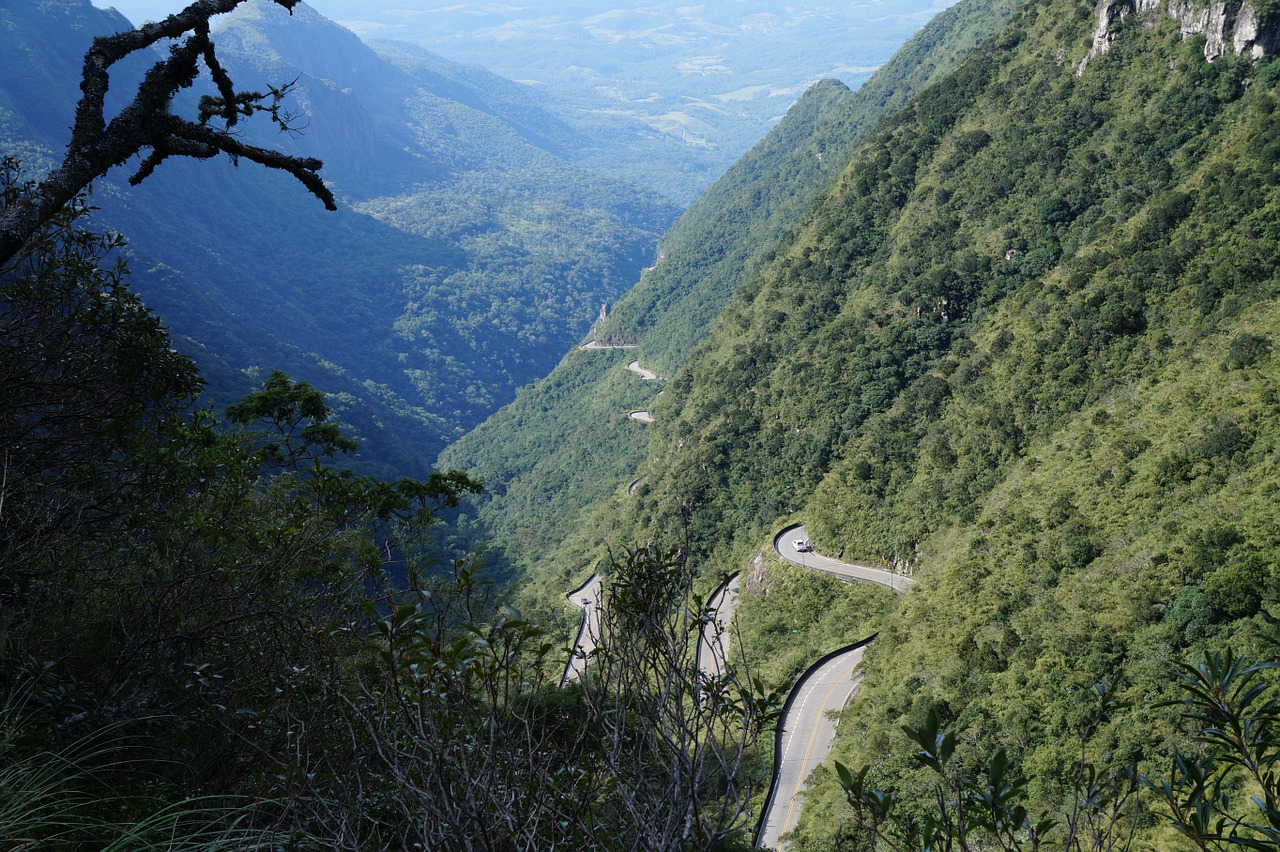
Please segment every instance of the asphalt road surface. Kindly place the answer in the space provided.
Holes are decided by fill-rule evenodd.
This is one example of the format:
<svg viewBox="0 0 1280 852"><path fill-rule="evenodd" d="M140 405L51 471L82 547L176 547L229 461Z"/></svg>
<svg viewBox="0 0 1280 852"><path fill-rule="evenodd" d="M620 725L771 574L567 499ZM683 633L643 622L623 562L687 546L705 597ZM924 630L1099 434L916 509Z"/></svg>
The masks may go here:
<svg viewBox="0 0 1280 852"><path fill-rule="evenodd" d="M593 340L580 346L580 349L589 351L598 350L608 350L631 349L638 348L638 344L619 344L613 345L607 344L603 344Z"/></svg>
<svg viewBox="0 0 1280 852"><path fill-rule="evenodd" d="M796 540L810 541L808 534L803 525L794 525L784 529L774 537L775 552L783 559L810 569L820 571L848 580L878 584L903 592L916 582L911 578L882 569L845 563L812 551L806 552L797 549Z"/></svg>
<svg viewBox="0 0 1280 852"><path fill-rule="evenodd" d="M660 379L659 375L646 369L641 368L638 360L633 360L627 364L627 369L641 377L641 379L648 381Z"/></svg>
<svg viewBox="0 0 1280 852"><path fill-rule="evenodd" d="M655 422L654 418L650 412L646 410L635 410L628 412L628 416L632 419L649 424L651 424Z"/></svg>
<svg viewBox="0 0 1280 852"><path fill-rule="evenodd" d="M783 850L787 846L782 837L795 826L802 804L805 782L812 770L826 759L834 739L836 723L833 717L850 701L861 679L853 677L866 649L863 644L830 657L804 675L795 688L780 724L783 731L781 752L774 784L769 793L756 846ZM821 571L849 581L876 583L904 593L915 581L886 570L846 563L811 551L809 535L801 524L786 528L775 536L774 547L780 558L813 570ZM699 669L712 677L720 675L726 660L728 633L740 592L739 575L735 575L717 589L706 605L716 614L701 634L697 655ZM600 636L602 579L597 574L567 596L570 603L584 611L573 654L567 662L562 684L579 679ZM630 412L632 418L653 422L646 412Z"/></svg>
<svg viewBox="0 0 1280 852"><path fill-rule="evenodd" d="M729 631L740 594L740 574L735 574L717 588L707 603L707 608L714 612L714 619L706 623L701 631L697 653L697 664L700 671L712 678L719 677L727 661Z"/></svg>
<svg viewBox="0 0 1280 852"><path fill-rule="evenodd" d="M730 628L740 593L739 575L735 574L715 590L706 605L715 613L714 618L702 630L697 651L697 664L710 678L719 676L727 659L728 639ZM586 667L589 654L595 649L600 637L602 580L598 574L594 574L586 583L566 596L571 604L583 610L582 619L573 652L568 661L561 681L562 685L578 679Z"/></svg>
<svg viewBox="0 0 1280 852"><path fill-rule="evenodd" d="M855 693L860 679L853 676L866 646L858 646L829 659L805 675L793 692L793 697L780 723L784 733L777 780L769 795L756 845L783 850L787 844L780 838L794 827L801 807L805 781L812 770L829 755L835 732L835 723L830 717L843 708ZM886 570L847 563L811 551L811 540L803 525L794 525L779 532L774 539L775 552L784 560L849 581L879 584L903 593L915 583L912 579ZM805 550L796 545L802 542Z"/></svg>
<svg viewBox="0 0 1280 852"><path fill-rule="evenodd" d="M599 573L594 575L582 586L567 595L569 602L583 610L582 621L572 654L569 659L562 680L562 685L578 679L586 666L588 656L595 648L600 636L601 618L600 598L602 589L602 583Z"/></svg>
<svg viewBox="0 0 1280 852"><path fill-rule="evenodd" d="M807 674L796 688L782 723L784 734L777 779L765 806L765 817L755 845L783 850L787 844L779 839L794 827L801 808L805 781L809 775L827 756L834 738L836 725L832 712L841 710L857 689L860 678L853 678L854 671L861 662L866 646L861 646L835 656Z"/></svg>

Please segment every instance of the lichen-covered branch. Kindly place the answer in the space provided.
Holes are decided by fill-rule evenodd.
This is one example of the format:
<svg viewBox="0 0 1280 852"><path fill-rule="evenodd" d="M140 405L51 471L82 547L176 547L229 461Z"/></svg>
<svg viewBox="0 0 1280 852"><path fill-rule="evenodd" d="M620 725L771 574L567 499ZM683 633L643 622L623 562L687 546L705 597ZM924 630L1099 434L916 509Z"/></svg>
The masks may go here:
<svg viewBox="0 0 1280 852"><path fill-rule="evenodd" d="M95 39L84 60L80 99L64 162L0 213L0 270L9 266L40 227L94 180L138 154L149 151L130 182L136 185L169 156L207 158L223 153L291 173L330 210L336 210L335 199L318 174L323 163L316 159L294 157L244 143L227 132L240 118L255 111L254 104L264 96L235 91L233 83L217 59L209 33L209 18L232 10L245 0L198 0L162 21L149 23L137 29ZM103 112L112 66L121 59L165 40L174 40L167 58L156 63L145 76L131 104L108 123ZM189 121L171 113L172 98L182 89L192 86L202 64L208 69L219 92L213 111L205 115L208 105L202 106L201 123ZM226 125L220 129L209 126L205 118L217 116ZM273 0L290 11L300 0ZM280 122L275 108L267 110Z"/></svg>

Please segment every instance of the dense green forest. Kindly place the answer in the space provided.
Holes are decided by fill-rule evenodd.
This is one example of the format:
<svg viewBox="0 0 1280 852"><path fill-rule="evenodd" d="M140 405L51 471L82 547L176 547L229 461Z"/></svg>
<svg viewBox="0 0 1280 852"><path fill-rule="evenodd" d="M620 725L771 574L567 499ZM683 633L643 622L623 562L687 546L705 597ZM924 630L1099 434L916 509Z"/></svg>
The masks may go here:
<svg viewBox="0 0 1280 852"><path fill-rule="evenodd" d="M531 573L534 593L550 597L597 559L596 541L680 540L709 575L742 565L784 521L802 517L822 549L857 559L907 562L921 583L884 621L859 698L845 714L836 756L848 766L871 765L868 783L899 790L919 818L929 810L932 770L916 762L902 726L920 730L932 708L962 733L956 754L970 768L1002 748L1034 807L1055 814L1069 808L1092 685L1107 682L1133 707L1092 731L1086 754L1118 774L1129 764L1151 774L1165 765L1178 714L1151 706L1175 696L1171 664L1228 643L1260 654L1277 595L1274 406L1276 73L1271 59L1233 53L1231 33L1209 40L1160 10L1113 23L1105 53L1096 49L1097 17L1084 4L1040 1L858 145L801 224L779 242L764 240L758 272L725 282L735 294L690 358L698 302L668 308L699 287L686 257L713 258L724 242L676 243L692 211L664 241L661 260L596 331L601 340L639 342L627 355L671 377L649 405L657 421L627 449L594 514L574 508L575 527L548 512L540 527L567 542ZM857 848L854 812L834 771L826 772L794 842L801 849ZM789 630L814 631L834 645L866 636L871 602L863 612L812 627L757 616L741 622L745 649L782 648ZM1152 812L1136 824L1149 848L1184 848ZM536 398L536 389L472 437L497 446L502 420ZM529 515L503 513L498 530L537 528ZM784 664L764 671L783 686L800 668ZM671 261L681 288L653 286ZM745 594L746 612L770 582Z"/></svg>
<svg viewBox="0 0 1280 852"><path fill-rule="evenodd" d="M205 406L200 372L131 289L122 238L89 230L91 206L83 193L21 230L45 183L25 180L15 159L0 162L0 221L17 240L0 261L0 547L0 837L6 847L76 849L324 849L743 848L751 804L767 780L759 748L775 716L776 696L732 673L711 684L700 678L694 652L703 621L683 554L650 548L619 554L591 675L569 689L559 685L568 649L510 607L474 560L439 561L437 515L480 486L459 472L387 482L355 473L340 460L359 446L335 420L325 392L277 371L221 413ZM191 56L206 37L210 4L194 4L170 57ZM113 130L101 122L77 139L107 138ZM147 78L158 79L173 68L161 59Z"/></svg>
<svg viewBox="0 0 1280 852"><path fill-rule="evenodd" d="M928 770L913 764L901 726L919 727L934 706L964 732L958 748L970 763L1003 747L1038 808L1065 808L1078 760L1082 699L1096 681L1116 683L1121 698L1145 709L1118 717L1093 735L1091 755L1149 769L1166 758L1172 718L1147 708L1170 693L1168 665L1194 649L1231 643L1254 648L1276 595L1274 298L1276 294L1276 65L1230 52L1206 62L1207 43L1159 11L1117 23L1110 49L1081 66L1097 24L1086 5L1039 1L871 135L805 219L732 299L705 344L672 377L657 404L644 477L619 536L680 537L708 566L738 563L788 517L802 516L820 547L852 558L907 560L921 583L889 618L869 656L863 690L841 725L845 763L871 765L874 781L929 799ZM849 813L830 774L826 804L801 827L799 848L833 848ZM1162 845L1154 815L1142 824L1152 847Z"/></svg>
<svg viewBox="0 0 1280 852"><path fill-rule="evenodd" d="M560 617L559 596L589 573L590 562L605 555L604 541L617 548L627 542L618 536L620 505L632 499L626 487L640 479L633 492L644 495L649 487L643 466L648 438L643 427L624 418L628 410L652 405L665 382L643 382L623 368L632 357L661 374L673 375L710 330L711 321L786 231L797 223L862 138L924 86L938 78L972 46L999 28L1015 3L959 2L935 18L865 85L853 93L835 80L815 85L767 137L738 162L663 236L657 261L591 332L600 341L638 343L636 350L572 352L547 379L523 390L519 397L441 455L441 465L469 470L488 486L474 513L498 549L537 588L530 595L544 618Z"/></svg>
<svg viewBox="0 0 1280 852"><path fill-rule="evenodd" d="M200 360L211 396L222 404L239 397L276 367L342 396L339 416L364 439L358 465L385 475L424 474L440 449L551 369L607 302L621 294L652 259L657 238L675 216L677 208L656 193L575 165L576 152L600 143L565 125L522 86L405 45L383 45L381 54L303 4L292 13L268 3L246 5L215 23L214 42L232 79L257 90L294 81L282 107L295 132L282 134L266 119L244 122L244 139L271 149L324 160L324 177L341 201L337 214L297 203L292 180L249 164L168 162L139 187L124 187L125 173L98 182L94 198L99 224L129 236L137 292L165 318L180 348ZM34 176L59 157L78 94L80 58L93 35L127 27L123 18L78 0L0 8L6 36L0 47L0 139ZM117 65L110 94L117 110L145 66L138 61ZM177 97L190 115L208 81Z"/></svg>

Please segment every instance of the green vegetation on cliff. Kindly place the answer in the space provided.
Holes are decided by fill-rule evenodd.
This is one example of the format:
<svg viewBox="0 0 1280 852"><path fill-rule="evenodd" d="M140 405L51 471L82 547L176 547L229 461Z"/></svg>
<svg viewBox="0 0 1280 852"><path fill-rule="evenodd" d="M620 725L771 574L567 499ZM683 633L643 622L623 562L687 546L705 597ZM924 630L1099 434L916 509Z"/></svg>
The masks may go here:
<svg viewBox="0 0 1280 852"><path fill-rule="evenodd" d="M640 349L578 352L478 438L498 499L518 508L501 532L527 550L534 602L543 606L612 542L658 541L612 559L601 651L578 686L557 688L563 645L488 595L466 563L448 581L429 573L423 526L470 483L457 475L387 485L327 466L323 459L348 446L317 390L275 374L219 427L210 413L190 409L200 378L103 258L117 242L78 232L69 213L24 262L0 274L3 297L4 569L0 576L0 753L20 805L0 807L0 833L24 843L99 844L149 826L172 838L253 828L249 843L358 848L493 845L525 846L704 848L742 837L763 770L756 743L772 715L768 691L793 679L807 655L878 629L859 696L842 718L839 759L866 771L820 774L793 844L809 850L881 849L845 795L866 783L892 792L909 831L989 782L1003 801L1025 792L1031 812L1071 819L1085 761L1121 787L1149 775L1148 799L1225 812L1222 823L1171 829L1157 809L1120 817L1134 849L1221 848L1250 813L1272 819L1234 846L1273 848L1280 823L1280 714L1266 666L1241 672L1233 654L1200 655L1206 647L1237 646L1255 659L1275 660L1280 544L1280 381L1274 345L1280 307L1280 61L1205 53L1213 44L1157 9L1115 17L1108 40L1080 0L1033 0L1004 28L856 145L802 219L760 255L697 347L656 366L670 378L646 381L623 367L656 335L687 346L675 322L635 332ZM917 584L899 599L882 589L848 588L760 558L744 582L737 654L764 654L763 683L701 678L691 653L702 624L694 583L738 563L792 515L804 518L820 549L910 565ZM1036 844L1024 811L1011 828L994 805L985 832L1008 851ZM713 288L669 312L713 311ZM574 450L577 467L538 452L555 441ZM652 427L624 419L626 408L648 404ZM834 107L844 94L826 85L810 104ZM1259 43L1273 43L1274 23L1263 18Z"/></svg>
<svg viewBox="0 0 1280 852"><path fill-rule="evenodd" d="M1058 808L1075 772L1082 696L1098 681L1119 682L1120 696L1144 707L1167 693L1167 664L1195 645L1252 642L1259 611L1277 602L1277 373L1273 354L1280 255L1280 65L1227 54L1207 63L1203 36L1186 38L1163 10L1117 24L1111 48L1077 74L1097 23L1083 3L1041 0L868 138L807 217L720 315L710 338L673 378L657 408L644 491L624 535L687 535L694 553L714 563L741 558L792 512L800 512L821 548L862 558L906 560L919 579L869 654L863 691L841 726L845 763L870 763L876 782L928 794L899 726L919 726L933 705L965 730L960 751L971 760L1004 747L1038 807ZM1172 719L1149 710L1121 717L1099 732L1090 748L1145 769L1166 758ZM829 848L839 821L828 811L802 829L807 849Z"/></svg>
<svg viewBox="0 0 1280 852"><path fill-rule="evenodd" d="M964 50L999 28L1015 6L1014 2L962 2L938 16L856 93L831 80L815 85L773 130L677 221L660 246L660 257L593 332L603 342L639 343L625 358L605 352L572 352L548 379L522 391L518 399L441 455L441 464L474 472L488 487L477 513L497 543L538 587L537 600L559 599L566 576L576 577L565 589L574 585L604 553L600 542L627 543L612 533L620 510L607 501L626 495L626 486L645 475L639 467L648 441L644 426L616 419L630 409L656 404L661 382L643 382L623 370L627 360L639 357L644 367L671 376L710 330L712 319L787 230L796 224L864 135L926 83L941 77ZM649 485L641 480L633 493L643 495ZM533 493L546 495L538 501L518 496ZM550 490L542 482L558 483Z"/></svg>
<svg viewBox="0 0 1280 852"><path fill-rule="evenodd" d="M854 149L881 121L903 107L917 92L940 78L975 45L998 30L1019 4L1013 0L960 2L935 17L862 86L852 91L833 79L815 84L776 128L741 159L676 222L659 243L663 260L629 291L597 333L601 339L618 339L642 342L645 362L662 372L674 372L709 332L710 324L736 290L749 278L787 230L796 225L828 182L838 173Z"/></svg>

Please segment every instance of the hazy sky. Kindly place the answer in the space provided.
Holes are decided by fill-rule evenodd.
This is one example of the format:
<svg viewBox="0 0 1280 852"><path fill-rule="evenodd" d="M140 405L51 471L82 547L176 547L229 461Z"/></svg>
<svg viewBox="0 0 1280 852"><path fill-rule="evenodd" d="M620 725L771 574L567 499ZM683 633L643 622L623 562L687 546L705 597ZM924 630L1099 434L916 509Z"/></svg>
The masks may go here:
<svg viewBox="0 0 1280 852"><path fill-rule="evenodd" d="M159 19L180 10L189 4L190 0L92 0L93 4L100 7L114 7L136 25L148 20ZM329 16L330 12L325 0L308 0L308 4L324 15Z"/></svg>

